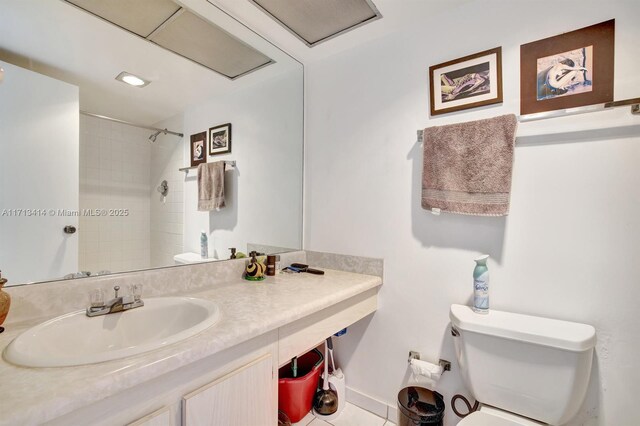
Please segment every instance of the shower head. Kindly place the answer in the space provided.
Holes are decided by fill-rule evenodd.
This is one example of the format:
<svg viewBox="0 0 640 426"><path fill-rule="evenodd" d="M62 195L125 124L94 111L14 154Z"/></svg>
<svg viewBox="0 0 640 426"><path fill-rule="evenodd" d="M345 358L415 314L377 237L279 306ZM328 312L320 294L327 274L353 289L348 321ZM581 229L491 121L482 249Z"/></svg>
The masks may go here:
<svg viewBox="0 0 640 426"><path fill-rule="evenodd" d="M158 131L151 135L150 135L148 139L153 143L157 141L156 140L159 134L162 133L159 129Z"/></svg>

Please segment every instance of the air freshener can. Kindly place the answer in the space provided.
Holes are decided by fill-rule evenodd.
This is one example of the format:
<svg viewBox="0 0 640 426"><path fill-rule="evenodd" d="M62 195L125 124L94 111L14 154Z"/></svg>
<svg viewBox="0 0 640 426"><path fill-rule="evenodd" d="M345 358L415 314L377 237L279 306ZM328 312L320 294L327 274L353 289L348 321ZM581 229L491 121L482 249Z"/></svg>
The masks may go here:
<svg viewBox="0 0 640 426"><path fill-rule="evenodd" d="M473 309L476 313L487 314L489 311L489 271L486 262L490 255L483 255L476 259L475 258L476 265L473 272L474 286L474 298Z"/></svg>

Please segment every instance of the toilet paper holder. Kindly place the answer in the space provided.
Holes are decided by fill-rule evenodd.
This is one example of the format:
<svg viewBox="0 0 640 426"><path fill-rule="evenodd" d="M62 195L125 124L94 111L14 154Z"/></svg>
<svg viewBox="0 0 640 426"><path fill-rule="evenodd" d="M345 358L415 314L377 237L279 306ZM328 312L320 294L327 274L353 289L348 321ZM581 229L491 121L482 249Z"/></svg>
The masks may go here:
<svg viewBox="0 0 640 426"><path fill-rule="evenodd" d="M451 362L443 359L439 359L438 364L439 365L443 368L443 371L451 371ZM416 351L411 351L410 350L409 355L407 362L410 364L413 359L416 359L421 360L420 353Z"/></svg>

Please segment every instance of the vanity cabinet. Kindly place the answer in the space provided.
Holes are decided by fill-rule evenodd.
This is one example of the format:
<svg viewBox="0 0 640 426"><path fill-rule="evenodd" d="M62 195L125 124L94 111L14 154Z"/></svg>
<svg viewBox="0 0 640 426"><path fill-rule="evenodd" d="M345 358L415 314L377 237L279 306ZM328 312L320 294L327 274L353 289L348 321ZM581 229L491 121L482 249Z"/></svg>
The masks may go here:
<svg viewBox="0 0 640 426"><path fill-rule="evenodd" d="M99 426L128 425L133 426L272 426L277 424L278 367L287 363L295 356L299 356L323 342L327 337L373 313L377 307L377 288L371 288L356 295L298 319L281 325L277 328L219 352L203 357L193 356L193 361L173 370L159 374L153 364L143 364L144 354L138 357L139 368L146 368L149 379L134 386L113 392L107 397L47 422L47 426L66 426L80 424ZM204 333L191 339L212 338ZM183 357L192 356L189 351L183 351ZM131 369L137 374L138 369Z"/></svg>
<svg viewBox="0 0 640 426"><path fill-rule="evenodd" d="M169 408L165 407L150 414L138 420L128 424L127 426L167 426L171 425L171 413Z"/></svg>
<svg viewBox="0 0 640 426"><path fill-rule="evenodd" d="M250 425L273 425L278 423L274 408L275 402L272 383L273 360L271 355L265 355L257 360L230 373L184 396L182 403L182 426Z"/></svg>
<svg viewBox="0 0 640 426"><path fill-rule="evenodd" d="M89 425L94 426L132 425L139 426L222 426L237 426L241 425L272 426L277 424L277 340L277 329L235 346L193 362L173 371L152 377L144 382L50 421L47 426ZM158 419L153 416L164 409L170 413Z"/></svg>

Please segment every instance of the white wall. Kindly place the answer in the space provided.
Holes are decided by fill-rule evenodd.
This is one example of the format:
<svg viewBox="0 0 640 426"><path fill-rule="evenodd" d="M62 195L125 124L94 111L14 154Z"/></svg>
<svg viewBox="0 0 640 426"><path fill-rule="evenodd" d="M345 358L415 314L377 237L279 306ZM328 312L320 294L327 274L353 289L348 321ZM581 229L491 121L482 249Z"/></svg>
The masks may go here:
<svg viewBox="0 0 640 426"><path fill-rule="evenodd" d="M225 172L226 207L216 212L197 212L197 172L192 169L185 180L185 210L184 245L185 251L200 253L199 243L200 230L209 231L209 254L225 259L229 256L229 246L245 252L248 242L275 246L297 248L301 245L302 191L303 78L301 70L296 70L250 88L212 99L208 102L186 109L184 116L184 157L186 166L190 156L190 135L204 131L214 126L228 122L232 124L232 153L212 156L207 161L237 160L237 169Z"/></svg>
<svg viewBox="0 0 640 426"><path fill-rule="evenodd" d="M115 215L99 216L81 215L80 220L79 234L80 240L79 265L80 270L94 273L105 270L112 272L150 268L150 169L151 144L148 138L152 131L82 115L80 121L80 209L106 209L108 213L113 210L126 209L129 213L121 216Z"/></svg>
<svg viewBox="0 0 640 426"><path fill-rule="evenodd" d="M350 386L394 406L396 395L408 376L406 359L409 349L419 350L428 361L440 357L456 361L448 329L450 304L470 302L473 258L482 252L491 254L491 308L584 322L595 325L598 335L597 353L586 403L573 424L628 425L640 423L640 414L633 409L640 387L638 315L640 258L640 206L637 195L640 184L640 118L630 116L628 109L521 124L516 151L510 214L507 218L474 217L444 214L436 217L420 208L422 146L416 143L416 128L490 117L519 110L519 45L616 17L615 95L618 100L640 96L637 80L640 5L637 1L519 1L473 1L458 9L449 10L431 19L430 2L406 2L416 10L414 21L406 21L406 29L306 67L305 249L385 258L385 276L378 312L371 318L351 328L335 349ZM504 104L428 119L428 66L498 46L503 47ZM454 393L467 394L454 364L454 371L445 375L439 388L448 403ZM458 420L449 409L446 424L455 424Z"/></svg>
<svg viewBox="0 0 640 426"><path fill-rule="evenodd" d="M58 214L58 209L73 211L78 210L78 126L79 96L77 87L1 61L0 66L5 69L4 81L0 86L0 268L10 285L61 277L66 274L77 270L78 244L77 235L66 235L62 229L68 225L78 226L78 218ZM16 209L29 209L32 213L16 212Z"/></svg>
<svg viewBox="0 0 640 426"><path fill-rule="evenodd" d="M160 134L151 148L150 194L151 204L151 267L157 267L173 265L175 255L183 252L184 174L178 169L184 167L183 148L183 139L173 135ZM183 116L181 114L153 126L159 128L166 128L175 132L182 132L183 126ZM163 180L167 180L169 187L168 195L164 198L157 190Z"/></svg>

